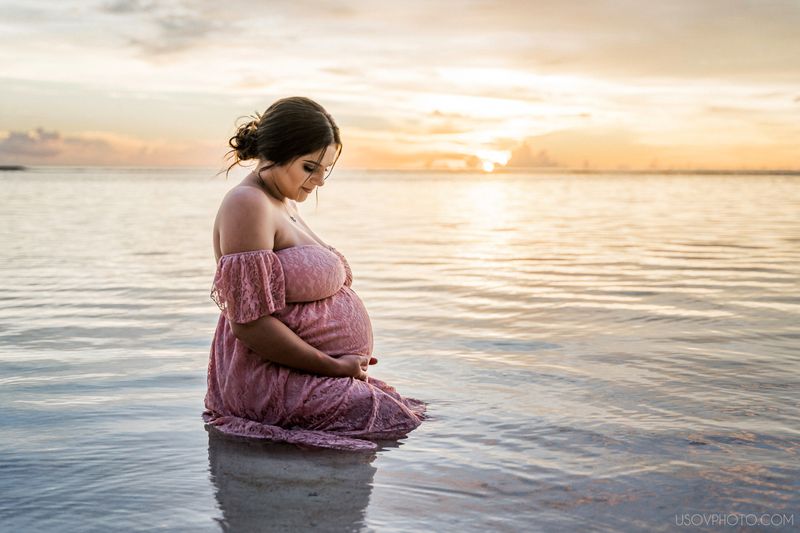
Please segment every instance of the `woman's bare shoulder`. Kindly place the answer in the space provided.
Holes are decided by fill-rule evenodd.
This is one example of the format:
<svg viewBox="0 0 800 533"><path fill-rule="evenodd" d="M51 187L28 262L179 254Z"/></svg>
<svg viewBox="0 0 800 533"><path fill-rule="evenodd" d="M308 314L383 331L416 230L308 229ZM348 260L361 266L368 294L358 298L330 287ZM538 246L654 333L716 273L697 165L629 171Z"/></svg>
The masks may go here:
<svg viewBox="0 0 800 533"><path fill-rule="evenodd" d="M268 199L263 191L252 186L244 185L237 185L227 193L222 202L217 216L216 225L219 235L221 252L225 254L262 249L273 249L276 230L275 217L275 208Z"/></svg>
<svg viewBox="0 0 800 533"><path fill-rule="evenodd" d="M251 206L256 209L262 204L268 205L265 193L260 189L252 185L243 183L235 186L227 192L222 201L222 208L233 205L241 207L244 206Z"/></svg>

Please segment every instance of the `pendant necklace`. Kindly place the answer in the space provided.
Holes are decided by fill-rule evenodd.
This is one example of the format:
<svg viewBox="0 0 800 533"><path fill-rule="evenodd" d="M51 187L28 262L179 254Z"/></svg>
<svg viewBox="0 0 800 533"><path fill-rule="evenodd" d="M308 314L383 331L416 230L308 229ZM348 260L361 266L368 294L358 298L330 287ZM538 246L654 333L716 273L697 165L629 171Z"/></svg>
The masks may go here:
<svg viewBox="0 0 800 533"><path fill-rule="evenodd" d="M297 221L293 215L289 212L287 204L284 202L283 204L286 210L289 217L292 221L292 222L297 223Z"/></svg>

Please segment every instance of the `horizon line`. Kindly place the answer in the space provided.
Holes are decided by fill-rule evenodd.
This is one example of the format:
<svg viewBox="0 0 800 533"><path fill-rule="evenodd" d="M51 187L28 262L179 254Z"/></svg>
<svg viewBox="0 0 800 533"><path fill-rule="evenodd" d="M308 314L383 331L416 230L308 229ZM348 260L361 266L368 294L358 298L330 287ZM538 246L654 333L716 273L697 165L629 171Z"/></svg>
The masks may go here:
<svg viewBox="0 0 800 533"><path fill-rule="evenodd" d="M671 174L682 173L705 174L745 174L768 175L800 175L800 168L700 168L682 167L658 169L650 168L595 168L573 167L503 167L499 166L490 171L480 169L460 168L412 168L370 167L342 167L340 171L423 173L427 172L440 173L466 173L490 175L497 174L513 174L534 172L538 174L563 174L567 173L582 174ZM26 165L0 164L0 171L6 172L61 168L68 169L93 168L104 168L142 170L154 169L165 170L214 170L211 165L103 165L99 164L69 165ZM225 173L224 169L219 173Z"/></svg>

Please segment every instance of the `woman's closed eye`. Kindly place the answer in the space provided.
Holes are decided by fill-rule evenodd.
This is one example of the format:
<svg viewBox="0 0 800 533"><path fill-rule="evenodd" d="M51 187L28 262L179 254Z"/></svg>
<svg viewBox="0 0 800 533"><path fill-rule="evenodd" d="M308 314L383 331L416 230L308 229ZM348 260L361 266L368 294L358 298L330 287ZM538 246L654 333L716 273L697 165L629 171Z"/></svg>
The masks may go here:
<svg viewBox="0 0 800 533"><path fill-rule="evenodd" d="M330 173L331 167L323 171L322 167L317 166L317 167L309 165L304 165L304 170L308 173L319 173L323 178L327 178Z"/></svg>

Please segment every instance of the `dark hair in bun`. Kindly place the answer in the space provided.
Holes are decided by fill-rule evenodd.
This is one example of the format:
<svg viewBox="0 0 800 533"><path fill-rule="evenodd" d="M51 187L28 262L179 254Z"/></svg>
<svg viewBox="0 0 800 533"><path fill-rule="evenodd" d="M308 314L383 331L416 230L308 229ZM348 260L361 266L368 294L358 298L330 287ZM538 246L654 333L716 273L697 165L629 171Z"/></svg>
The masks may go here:
<svg viewBox="0 0 800 533"><path fill-rule="evenodd" d="M228 140L231 148L226 157L233 159L233 163L228 167L228 172L236 165L244 161L256 159L268 160L279 166L292 162L299 156L321 150L330 145L338 145L340 156L342 145L338 127L332 117L321 105L306 97L287 97L274 102L264 113L246 117L248 121L238 126L236 134Z"/></svg>

